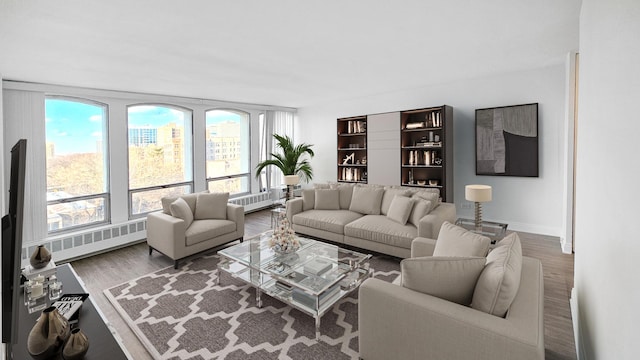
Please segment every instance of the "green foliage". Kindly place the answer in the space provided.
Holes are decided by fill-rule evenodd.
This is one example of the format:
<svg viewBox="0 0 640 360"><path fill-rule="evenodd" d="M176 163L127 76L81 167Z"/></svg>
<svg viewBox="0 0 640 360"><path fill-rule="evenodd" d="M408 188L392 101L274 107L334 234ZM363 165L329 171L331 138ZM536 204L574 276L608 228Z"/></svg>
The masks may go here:
<svg viewBox="0 0 640 360"><path fill-rule="evenodd" d="M301 158L307 153L311 158L315 155L311 147L314 146L304 143L294 146L292 139L287 136L282 136L274 133L273 137L277 140L277 145L282 151L279 153L271 153L272 159L266 160L258 164L256 168L256 177L259 177L264 168L268 166L274 166L281 170L284 175L299 175L301 179L306 182L312 180L313 172L308 159Z"/></svg>

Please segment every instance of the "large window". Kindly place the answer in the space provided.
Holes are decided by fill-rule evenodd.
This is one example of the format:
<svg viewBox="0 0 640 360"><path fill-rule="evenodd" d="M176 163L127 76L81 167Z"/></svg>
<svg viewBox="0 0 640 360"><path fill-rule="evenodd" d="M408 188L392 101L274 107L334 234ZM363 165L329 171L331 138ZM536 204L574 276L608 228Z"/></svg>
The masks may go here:
<svg viewBox="0 0 640 360"><path fill-rule="evenodd" d="M193 191L192 128L192 111L174 106L146 104L128 106L128 143L130 216L136 217L161 208L161 197L189 193Z"/></svg>
<svg viewBox="0 0 640 360"><path fill-rule="evenodd" d="M206 166L207 186L210 192L229 192L232 196L250 192L250 139L249 130L250 118L248 113L235 110L208 110L206 114L206 132L205 136L206 146Z"/></svg>
<svg viewBox="0 0 640 360"><path fill-rule="evenodd" d="M109 221L108 147L107 114L107 106L102 104L79 99L55 97L47 97L45 101L46 132L47 222L49 232L55 232Z"/></svg>

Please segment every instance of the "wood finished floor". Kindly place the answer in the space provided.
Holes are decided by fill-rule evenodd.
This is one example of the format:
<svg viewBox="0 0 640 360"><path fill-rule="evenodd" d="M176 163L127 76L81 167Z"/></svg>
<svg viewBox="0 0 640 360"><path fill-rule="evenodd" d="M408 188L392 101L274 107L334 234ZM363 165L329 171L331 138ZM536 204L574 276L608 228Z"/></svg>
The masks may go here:
<svg viewBox="0 0 640 360"><path fill-rule="evenodd" d="M106 318L121 337L125 346L135 360L152 359L140 342L103 294L103 290L152 272L171 266L173 263L170 259L155 252L149 257L146 242L134 245L75 261L71 263L75 270L84 282L90 293L93 300L103 312ZM573 282L573 255L562 254L558 238L519 232L524 255L540 259L543 263L545 300L545 337L546 359L576 359L575 348L569 300ZM270 212L266 210L247 214L245 220L245 238L258 234L270 228Z"/></svg>

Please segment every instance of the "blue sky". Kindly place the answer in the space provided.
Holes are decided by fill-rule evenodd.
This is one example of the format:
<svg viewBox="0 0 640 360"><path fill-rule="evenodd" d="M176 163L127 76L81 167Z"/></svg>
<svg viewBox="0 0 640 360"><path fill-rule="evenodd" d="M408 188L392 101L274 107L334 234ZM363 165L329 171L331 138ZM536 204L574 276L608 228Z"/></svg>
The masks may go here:
<svg viewBox="0 0 640 360"><path fill-rule="evenodd" d="M102 133L107 130L105 122L105 115L101 106L94 104L70 101L62 99L46 99L46 140L55 144L55 154L60 155L76 153L96 152L97 145L96 141L102 139ZM128 113L129 126L151 126L155 127L174 122L184 127L185 113L177 108L162 107L150 105L129 106ZM225 121L240 121L241 115L224 111L208 111L206 118L207 126Z"/></svg>

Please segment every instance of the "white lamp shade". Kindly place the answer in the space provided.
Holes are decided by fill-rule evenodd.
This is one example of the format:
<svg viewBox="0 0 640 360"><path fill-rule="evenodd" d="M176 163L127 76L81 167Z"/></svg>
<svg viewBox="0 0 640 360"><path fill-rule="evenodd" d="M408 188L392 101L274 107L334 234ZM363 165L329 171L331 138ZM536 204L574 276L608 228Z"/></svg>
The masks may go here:
<svg viewBox="0 0 640 360"><path fill-rule="evenodd" d="M285 185L295 185L299 183L299 179L300 179L299 175L285 175L284 177L284 181Z"/></svg>
<svg viewBox="0 0 640 360"><path fill-rule="evenodd" d="M492 190L491 186L485 185L465 185L465 198L467 201L480 202L488 202L492 200Z"/></svg>

